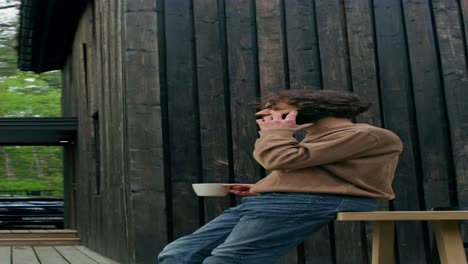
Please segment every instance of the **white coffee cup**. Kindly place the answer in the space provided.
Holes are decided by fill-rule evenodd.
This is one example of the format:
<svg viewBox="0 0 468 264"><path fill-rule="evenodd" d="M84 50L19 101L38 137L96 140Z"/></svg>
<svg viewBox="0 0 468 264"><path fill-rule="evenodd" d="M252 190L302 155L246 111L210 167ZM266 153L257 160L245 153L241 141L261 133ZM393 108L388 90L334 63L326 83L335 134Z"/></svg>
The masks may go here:
<svg viewBox="0 0 468 264"><path fill-rule="evenodd" d="M195 183L197 184L192 184L192 186L197 196L225 196L228 194L228 190L229 188L221 183Z"/></svg>

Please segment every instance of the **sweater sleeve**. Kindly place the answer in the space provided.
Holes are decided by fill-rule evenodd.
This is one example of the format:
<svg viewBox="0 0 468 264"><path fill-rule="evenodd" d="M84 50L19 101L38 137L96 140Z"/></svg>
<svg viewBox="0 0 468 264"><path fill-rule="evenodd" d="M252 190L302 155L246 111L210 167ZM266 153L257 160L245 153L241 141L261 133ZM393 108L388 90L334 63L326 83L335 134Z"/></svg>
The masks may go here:
<svg viewBox="0 0 468 264"><path fill-rule="evenodd" d="M292 131L284 129L275 129L275 130L260 131L260 135L255 144L254 157L266 170L283 170L296 169L326 164L341 161L372 148L376 146L377 140L375 137L364 131L348 133L326 137L316 141L298 143L294 137Z"/></svg>

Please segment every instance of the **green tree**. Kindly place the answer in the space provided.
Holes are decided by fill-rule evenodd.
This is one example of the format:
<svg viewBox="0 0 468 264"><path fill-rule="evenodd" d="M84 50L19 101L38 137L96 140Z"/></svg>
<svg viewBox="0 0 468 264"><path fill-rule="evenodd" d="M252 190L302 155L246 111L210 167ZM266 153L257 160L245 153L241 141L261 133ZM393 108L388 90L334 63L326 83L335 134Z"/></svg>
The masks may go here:
<svg viewBox="0 0 468 264"><path fill-rule="evenodd" d="M56 117L61 116L61 71L54 71L41 74L19 71L17 67L16 38L16 29L18 25L18 16L11 16L8 20L6 15L0 13L0 117ZM50 190L46 195L63 197L63 176L62 147L30 146L0 146L0 193L24 190L30 193L35 191ZM18 13L19 0L0 0L0 11L6 10Z"/></svg>
<svg viewBox="0 0 468 264"><path fill-rule="evenodd" d="M59 71L45 73L40 75L28 72L24 72L16 70L14 75L0 77L0 117L54 117L61 116L61 105L60 107L61 94L60 83L56 83L57 75L61 76Z"/></svg>

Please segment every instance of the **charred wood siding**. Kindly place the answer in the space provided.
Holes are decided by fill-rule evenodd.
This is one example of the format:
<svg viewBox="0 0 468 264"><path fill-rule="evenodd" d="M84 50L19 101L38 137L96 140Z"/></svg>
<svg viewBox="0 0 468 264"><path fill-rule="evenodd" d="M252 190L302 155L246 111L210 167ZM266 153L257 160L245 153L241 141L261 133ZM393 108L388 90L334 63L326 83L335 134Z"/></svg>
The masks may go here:
<svg viewBox="0 0 468 264"><path fill-rule="evenodd" d="M424 210L440 206L467 206L468 120L467 25L468 1L332 0L195 0L119 1L97 0L83 15L75 40L74 49L64 71L64 114L80 116L76 179L77 223L82 241L92 249L125 263L153 263L157 254L167 242L192 232L227 208L241 202L235 197L203 199L196 197L191 188L193 182L234 182L253 183L265 176L266 172L254 161L251 154L257 133L252 103L261 95L283 89L335 89L353 91L374 101L373 109L356 120L392 129L402 138L405 148L394 183L397 199L379 204L385 210ZM280 263L340 263L353 264L370 263L369 226L357 223L331 223L312 236L282 259ZM397 263L432 263L431 226L415 223L397 223Z"/></svg>

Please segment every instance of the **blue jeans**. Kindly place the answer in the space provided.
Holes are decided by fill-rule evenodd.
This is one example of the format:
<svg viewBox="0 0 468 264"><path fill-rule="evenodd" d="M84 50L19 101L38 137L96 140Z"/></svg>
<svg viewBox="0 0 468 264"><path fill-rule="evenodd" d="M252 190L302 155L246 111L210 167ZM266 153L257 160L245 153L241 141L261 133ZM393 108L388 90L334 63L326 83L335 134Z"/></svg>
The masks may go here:
<svg viewBox="0 0 468 264"><path fill-rule="evenodd" d="M290 250L306 239L310 235L335 218L337 212L344 211L373 211L376 207L376 200L370 198L339 195L296 193L266 193L261 195L244 197L242 204L226 210L219 216L190 235L178 239L167 245L160 254L158 258L160 264L271 264L277 261Z"/></svg>

